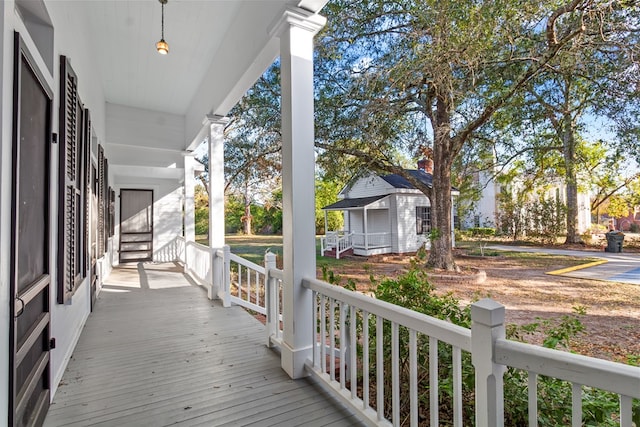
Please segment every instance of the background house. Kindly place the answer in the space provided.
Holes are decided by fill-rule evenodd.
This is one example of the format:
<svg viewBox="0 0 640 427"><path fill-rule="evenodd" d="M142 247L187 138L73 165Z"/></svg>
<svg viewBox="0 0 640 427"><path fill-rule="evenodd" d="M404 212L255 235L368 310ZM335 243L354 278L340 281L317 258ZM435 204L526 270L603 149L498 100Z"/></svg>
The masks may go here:
<svg viewBox="0 0 640 427"><path fill-rule="evenodd" d="M431 214L431 206L428 197L402 176L396 174L380 175L371 173L356 179L343 188L338 195L339 201L323 208L324 211L343 211L344 219L344 230L325 230L325 236L322 240L321 249L324 253L339 257L340 253L352 250L354 254L364 256L388 253L405 253L414 252L424 245L430 248ZM421 163L417 170L406 171L427 186L432 187L432 175L429 168ZM452 195L460 194L453 188Z"/></svg>
<svg viewBox="0 0 640 427"><path fill-rule="evenodd" d="M513 200L520 200L523 210L526 203L535 203L541 200L553 200L566 205L566 187L563 180L558 177L550 177L543 183L530 188L523 178L517 178L508 183L499 183L492 174L484 171L474 173L475 186L480 189L480 197L470 210L461 219L461 228L466 229L473 227L496 227L500 218L504 213L501 207L500 201L501 194L511 196ZM584 192L578 192L578 219L577 223L578 233L585 233L591 226L590 196Z"/></svg>

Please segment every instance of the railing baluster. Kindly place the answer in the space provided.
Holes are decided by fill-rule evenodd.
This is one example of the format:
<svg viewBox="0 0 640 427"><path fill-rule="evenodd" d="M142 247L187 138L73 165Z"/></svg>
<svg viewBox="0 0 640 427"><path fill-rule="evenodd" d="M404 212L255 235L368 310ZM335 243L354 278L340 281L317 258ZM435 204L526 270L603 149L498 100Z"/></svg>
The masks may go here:
<svg viewBox="0 0 640 427"><path fill-rule="evenodd" d="M346 323L346 310L347 306L341 302L339 304L339 335L340 339L339 346L339 352L340 356L339 377L340 385L341 389L345 389L346 383L346 363L347 339L347 333L345 325Z"/></svg>
<svg viewBox="0 0 640 427"><path fill-rule="evenodd" d="M319 313L318 314L319 306L318 302L319 300L319 295L316 291L312 291L312 309L313 313L312 330L312 335L313 351L312 355L313 361L313 367L317 370L319 367L319 347L318 343L320 342L318 329Z"/></svg>
<svg viewBox="0 0 640 427"><path fill-rule="evenodd" d="M537 403L537 373L529 371L528 374L528 414L529 426L538 426Z"/></svg>
<svg viewBox="0 0 640 427"><path fill-rule="evenodd" d="M620 395L620 427L632 427L633 423L632 416L632 399L631 397Z"/></svg>
<svg viewBox="0 0 640 427"><path fill-rule="evenodd" d="M242 300L242 266L241 264L237 264L237 286L238 298Z"/></svg>
<svg viewBox="0 0 640 427"><path fill-rule="evenodd" d="M410 353L410 418L411 426L418 426L418 379L417 344L417 335L416 330L410 329L409 351Z"/></svg>
<svg viewBox="0 0 640 427"><path fill-rule="evenodd" d="M369 391L369 375L370 371L369 350L369 313L365 311L362 312L363 332L362 336L363 354L363 364L362 368L363 374L363 409L369 409L370 398Z"/></svg>
<svg viewBox="0 0 640 427"><path fill-rule="evenodd" d="M383 342L384 338L383 333L384 320L381 316L376 316L376 369L377 373L376 386L377 393L376 402L378 420L384 420L384 361Z"/></svg>
<svg viewBox="0 0 640 427"><path fill-rule="evenodd" d="M350 361L349 364L350 380L351 398L354 399L357 397L357 345L358 341L356 331L356 321L357 323L356 309L354 306L350 306L350 313L349 317L350 321L350 350L349 357Z"/></svg>
<svg viewBox="0 0 640 427"><path fill-rule="evenodd" d="M454 423L454 427L462 427L463 423L462 414L462 372L461 351L460 347L452 346L453 353L452 357L453 369L453 393Z"/></svg>
<svg viewBox="0 0 640 427"><path fill-rule="evenodd" d="M577 383L572 383L572 427L582 427L582 386Z"/></svg>
<svg viewBox="0 0 640 427"><path fill-rule="evenodd" d="M392 328L391 333L392 355L391 354L392 364L392 422L394 426L400 426L400 386L399 363L399 326L395 321L390 324Z"/></svg>
<svg viewBox="0 0 640 427"><path fill-rule="evenodd" d="M329 313L329 342L330 372L330 378L335 381L335 301L332 297L330 300Z"/></svg>
<svg viewBox="0 0 640 427"><path fill-rule="evenodd" d="M246 270L247 288L247 301L251 302L251 271L248 267Z"/></svg>
<svg viewBox="0 0 640 427"><path fill-rule="evenodd" d="M320 310L321 326L320 324L321 334L320 346L321 368L323 373L327 373L326 358L326 341L327 337L326 330L326 307L327 301L325 296L323 295L320 301Z"/></svg>
<svg viewBox="0 0 640 427"><path fill-rule="evenodd" d="M439 388L438 373L438 340L433 337L429 337L429 383L430 405L430 426L439 426Z"/></svg>
<svg viewBox="0 0 640 427"><path fill-rule="evenodd" d="M263 275L259 274L256 270L255 274L256 292L256 305L260 306L260 294L261 282L262 284L264 283L263 279L262 281L260 280Z"/></svg>

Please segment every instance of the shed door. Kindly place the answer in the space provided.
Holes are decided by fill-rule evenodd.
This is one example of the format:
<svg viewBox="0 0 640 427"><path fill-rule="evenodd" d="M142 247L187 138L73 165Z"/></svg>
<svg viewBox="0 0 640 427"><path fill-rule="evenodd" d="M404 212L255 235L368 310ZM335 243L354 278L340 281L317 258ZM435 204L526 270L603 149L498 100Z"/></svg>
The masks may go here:
<svg viewBox="0 0 640 427"><path fill-rule="evenodd" d="M126 189L122 189L120 193L120 263L128 262L151 261L153 254L153 190Z"/></svg>
<svg viewBox="0 0 640 427"><path fill-rule="evenodd" d="M13 297L10 312L13 318L10 333L10 381L9 424L15 426L41 425L48 409L50 397L49 356L50 340L50 311L49 222L50 203L49 196L50 181L49 176L52 96L39 74L16 33L15 37L13 167L11 273L10 289Z"/></svg>

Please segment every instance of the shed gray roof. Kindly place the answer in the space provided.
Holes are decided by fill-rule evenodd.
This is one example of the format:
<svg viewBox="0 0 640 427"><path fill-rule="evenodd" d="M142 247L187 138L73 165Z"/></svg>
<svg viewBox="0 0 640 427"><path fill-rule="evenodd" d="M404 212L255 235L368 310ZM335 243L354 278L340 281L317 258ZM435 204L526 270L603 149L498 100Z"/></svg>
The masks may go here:
<svg viewBox="0 0 640 427"><path fill-rule="evenodd" d="M387 196L388 195L379 195L370 197L360 198L344 199L329 205L322 208L324 210L342 210L356 208L361 208L366 206Z"/></svg>
<svg viewBox="0 0 640 427"><path fill-rule="evenodd" d="M391 174L380 177L395 188L402 189L415 189L415 186L412 184L405 178L397 174ZM405 170L415 178L424 184L431 188L432 186L433 178L431 174L429 174L422 170Z"/></svg>

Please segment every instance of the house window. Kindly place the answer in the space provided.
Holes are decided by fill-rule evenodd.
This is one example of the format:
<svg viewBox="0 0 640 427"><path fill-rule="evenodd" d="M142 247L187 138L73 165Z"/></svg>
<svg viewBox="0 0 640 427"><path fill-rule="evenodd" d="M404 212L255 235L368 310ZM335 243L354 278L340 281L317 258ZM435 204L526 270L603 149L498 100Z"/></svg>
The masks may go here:
<svg viewBox="0 0 640 427"><path fill-rule="evenodd" d="M416 206L416 233L419 235L430 233L431 229L431 212L430 207L426 206Z"/></svg>

